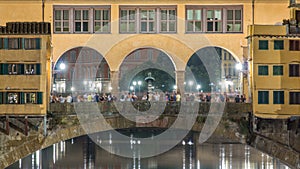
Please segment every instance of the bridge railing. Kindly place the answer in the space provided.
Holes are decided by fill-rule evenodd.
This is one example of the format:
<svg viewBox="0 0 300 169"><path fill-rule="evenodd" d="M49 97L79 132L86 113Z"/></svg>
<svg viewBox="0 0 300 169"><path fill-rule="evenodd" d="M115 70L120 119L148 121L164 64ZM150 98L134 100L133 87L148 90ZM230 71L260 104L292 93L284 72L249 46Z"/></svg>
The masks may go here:
<svg viewBox="0 0 300 169"><path fill-rule="evenodd" d="M220 110L225 113L230 114L245 113L252 112L252 105L249 103L233 103L229 102L225 103L189 102L156 102L138 101L136 102L97 102L63 103L53 103L49 104L49 113L56 114L76 114L77 109L75 108L78 106L84 106L86 112L95 112L100 112L104 114L115 114L121 111L127 113L132 113L133 107L137 110L142 112L148 110L151 106L151 111L163 111L164 114L177 114L181 111L185 112L196 111L193 109L198 108L198 114L207 114L212 107L211 111L214 112L216 107L220 107L220 106L224 107L224 110ZM221 109L217 109L218 111Z"/></svg>

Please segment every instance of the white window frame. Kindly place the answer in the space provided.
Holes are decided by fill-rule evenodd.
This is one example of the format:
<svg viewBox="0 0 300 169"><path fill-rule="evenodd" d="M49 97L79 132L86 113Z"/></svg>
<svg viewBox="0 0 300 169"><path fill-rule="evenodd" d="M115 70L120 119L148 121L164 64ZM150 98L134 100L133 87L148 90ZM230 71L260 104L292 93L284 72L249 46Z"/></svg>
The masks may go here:
<svg viewBox="0 0 300 169"><path fill-rule="evenodd" d="M53 21L54 19L53 26L53 32L58 33L70 33L71 31L71 20L70 16L71 18L70 12L71 12L69 8L54 8L53 15ZM56 11L60 11L61 12L60 16L61 15L59 20L56 20L55 13ZM68 11L68 19L64 19L64 11ZM57 31L56 28L56 23L60 23L60 31ZM64 23L68 23L68 26L67 27L63 27L65 26ZM63 30L66 28L68 28L68 30Z"/></svg>

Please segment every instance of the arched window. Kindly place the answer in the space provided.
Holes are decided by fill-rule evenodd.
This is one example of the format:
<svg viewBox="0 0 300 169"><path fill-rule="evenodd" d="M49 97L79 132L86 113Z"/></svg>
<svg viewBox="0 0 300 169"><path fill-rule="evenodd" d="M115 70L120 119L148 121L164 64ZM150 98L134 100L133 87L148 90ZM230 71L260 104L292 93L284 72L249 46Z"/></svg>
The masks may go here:
<svg viewBox="0 0 300 169"><path fill-rule="evenodd" d="M228 75L232 75L232 69L231 64L228 64Z"/></svg>
<svg viewBox="0 0 300 169"><path fill-rule="evenodd" d="M226 77L227 75L227 64L224 64L223 67L223 76Z"/></svg>

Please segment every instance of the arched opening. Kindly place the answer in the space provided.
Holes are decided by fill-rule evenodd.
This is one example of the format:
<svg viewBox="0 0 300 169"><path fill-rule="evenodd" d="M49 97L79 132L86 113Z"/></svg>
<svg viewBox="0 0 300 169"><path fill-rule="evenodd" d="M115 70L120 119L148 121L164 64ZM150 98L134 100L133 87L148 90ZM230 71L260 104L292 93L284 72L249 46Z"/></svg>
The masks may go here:
<svg viewBox="0 0 300 169"><path fill-rule="evenodd" d="M175 68L173 63L167 54L157 49L151 48L139 48L130 53L124 60L121 65L119 70L119 77L120 81L119 84L122 95L130 93L135 93L140 100L147 92L153 95L158 94L162 94L162 92L168 92L172 91L175 84Z"/></svg>
<svg viewBox="0 0 300 169"><path fill-rule="evenodd" d="M95 50L90 48L84 47L78 47L69 50L62 55L57 61L54 67L53 74L53 86L52 91L61 94L65 95L69 94L73 92L86 93L86 92L93 93L110 93L110 69L104 57Z"/></svg>
<svg viewBox="0 0 300 169"><path fill-rule="evenodd" d="M236 65L238 62L229 51L219 47L206 47L199 50L192 55L188 62L186 67L185 82L185 90L187 95L198 93L198 97L205 95L210 95L210 93L225 93L228 95L234 95L240 93L240 79L238 70L236 69ZM202 101L206 99L203 97Z"/></svg>

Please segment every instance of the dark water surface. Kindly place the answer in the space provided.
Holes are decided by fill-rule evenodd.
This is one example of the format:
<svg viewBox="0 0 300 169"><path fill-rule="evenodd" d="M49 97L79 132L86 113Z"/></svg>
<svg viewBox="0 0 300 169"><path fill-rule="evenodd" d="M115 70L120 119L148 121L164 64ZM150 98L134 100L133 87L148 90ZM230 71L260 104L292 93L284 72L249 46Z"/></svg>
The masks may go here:
<svg viewBox="0 0 300 169"><path fill-rule="evenodd" d="M288 167L281 163L276 159L262 153L255 149L243 144L198 144L194 135L190 134L185 140L169 151L154 157L146 158L141 158L138 153L133 152L133 158L125 158L110 153L103 149L92 141L88 136L84 136L57 143L45 149L36 152L20 160L6 169L63 169L288 169ZM123 144L133 144L131 140Z"/></svg>

